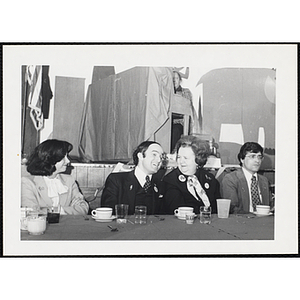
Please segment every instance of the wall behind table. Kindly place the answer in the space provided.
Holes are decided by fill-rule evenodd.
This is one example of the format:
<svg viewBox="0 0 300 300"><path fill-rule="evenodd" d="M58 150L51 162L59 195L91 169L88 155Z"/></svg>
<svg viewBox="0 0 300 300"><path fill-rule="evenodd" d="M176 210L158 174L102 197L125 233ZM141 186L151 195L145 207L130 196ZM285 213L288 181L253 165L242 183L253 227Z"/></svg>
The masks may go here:
<svg viewBox="0 0 300 300"><path fill-rule="evenodd" d="M103 187L106 179L108 175L112 172L115 167L115 164L99 164L79 163L72 163L72 167L71 174L78 183L80 188L85 195L90 194L94 192L98 187Z"/></svg>
<svg viewBox="0 0 300 300"><path fill-rule="evenodd" d="M258 137L259 127L264 127L265 137L266 158L263 163L262 168L275 168L275 162L275 80L276 72L272 69L260 69L251 68L247 69L241 68L225 68L210 71L201 78L201 82L203 85L203 125L204 133L211 134L219 145L218 151L221 153L222 164L238 164L237 155L242 144L231 142L219 142L221 124L242 124L244 142L251 141L258 142Z"/></svg>

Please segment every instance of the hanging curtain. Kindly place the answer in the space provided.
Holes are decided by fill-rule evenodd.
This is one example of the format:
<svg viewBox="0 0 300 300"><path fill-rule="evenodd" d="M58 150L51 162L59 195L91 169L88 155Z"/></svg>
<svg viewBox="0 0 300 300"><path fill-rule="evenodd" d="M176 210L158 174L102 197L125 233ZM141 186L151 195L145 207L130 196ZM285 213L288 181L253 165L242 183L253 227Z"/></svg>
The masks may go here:
<svg viewBox="0 0 300 300"><path fill-rule="evenodd" d="M173 84L171 72L169 68L160 68L136 67L100 80L90 85L87 97L85 103L81 122L79 140L79 148L80 156L83 161L113 161L115 160L126 161L130 160L133 150L138 144L152 136L156 130L162 126L167 120Z"/></svg>

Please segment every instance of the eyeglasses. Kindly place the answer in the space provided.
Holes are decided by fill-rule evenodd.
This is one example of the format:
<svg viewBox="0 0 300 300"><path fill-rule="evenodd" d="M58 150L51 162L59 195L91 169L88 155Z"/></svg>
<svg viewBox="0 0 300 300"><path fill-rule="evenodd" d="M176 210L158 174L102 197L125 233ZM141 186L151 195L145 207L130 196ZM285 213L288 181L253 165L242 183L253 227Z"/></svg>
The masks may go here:
<svg viewBox="0 0 300 300"><path fill-rule="evenodd" d="M252 154L244 156L247 157L251 159L252 160L257 159L261 161L265 158L264 157L263 155L259 155Z"/></svg>

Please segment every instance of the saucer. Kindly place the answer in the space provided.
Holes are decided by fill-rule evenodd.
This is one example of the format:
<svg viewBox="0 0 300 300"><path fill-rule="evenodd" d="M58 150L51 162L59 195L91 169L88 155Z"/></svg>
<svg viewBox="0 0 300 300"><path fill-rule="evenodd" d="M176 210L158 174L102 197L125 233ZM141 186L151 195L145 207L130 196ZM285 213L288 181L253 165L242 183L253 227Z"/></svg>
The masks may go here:
<svg viewBox="0 0 300 300"><path fill-rule="evenodd" d="M185 217L178 215L177 216L175 215L178 219L182 220L186 220L186 217L184 216ZM194 214L194 218L198 215Z"/></svg>
<svg viewBox="0 0 300 300"><path fill-rule="evenodd" d="M270 212L267 214L258 214L257 212L253 212L256 216L261 217L273 215L273 214L274 213Z"/></svg>
<svg viewBox="0 0 300 300"><path fill-rule="evenodd" d="M105 219L101 219L94 216L91 217L97 222L111 222L112 221L117 217L113 215L114 216L112 216L109 218Z"/></svg>

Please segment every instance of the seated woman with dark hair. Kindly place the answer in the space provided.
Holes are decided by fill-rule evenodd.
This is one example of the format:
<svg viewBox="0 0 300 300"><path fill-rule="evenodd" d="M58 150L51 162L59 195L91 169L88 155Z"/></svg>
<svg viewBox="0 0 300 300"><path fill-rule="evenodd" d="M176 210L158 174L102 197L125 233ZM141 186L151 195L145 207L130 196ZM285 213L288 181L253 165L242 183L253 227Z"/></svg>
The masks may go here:
<svg viewBox="0 0 300 300"><path fill-rule="evenodd" d="M43 142L35 148L27 163L27 171L32 175L27 177L22 177L21 184L21 207L38 207L43 208L57 206L61 207L61 214L82 215L87 214L89 207L83 196L80 192L74 179L71 175L61 174L66 171L67 165L69 164L68 153L72 150L73 146L69 142L52 139L54 140L47 140Z"/></svg>
<svg viewBox="0 0 300 300"><path fill-rule="evenodd" d="M165 189L165 209L167 214L173 214L175 209L181 206L186 206L193 207L195 213L199 213L200 206L211 207L211 211L215 214L217 210L216 199L220 197L220 192L219 183L211 173L203 169L204 164L205 165L210 152L208 143L194 136L191 135L187 136L182 136L175 146L176 159L178 167L165 176L163 180L166 184Z"/></svg>

